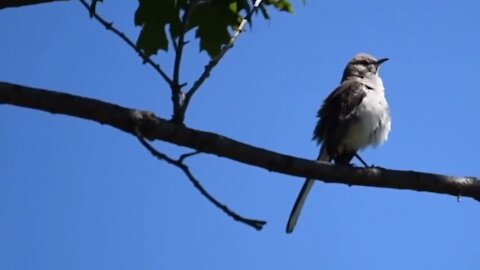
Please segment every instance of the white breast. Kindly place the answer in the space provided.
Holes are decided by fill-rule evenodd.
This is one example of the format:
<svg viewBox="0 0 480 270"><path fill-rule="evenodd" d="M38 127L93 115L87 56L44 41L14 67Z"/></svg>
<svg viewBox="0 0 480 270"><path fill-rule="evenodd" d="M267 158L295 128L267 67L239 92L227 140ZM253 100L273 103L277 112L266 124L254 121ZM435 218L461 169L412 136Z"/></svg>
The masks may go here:
<svg viewBox="0 0 480 270"><path fill-rule="evenodd" d="M356 151L368 146L376 146L387 140L389 132L391 128L391 123L388 104L385 98L382 84L382 88L374 90L367 87L365 87L366 95L357 108L355 114L358 118L358 122L356 123L349 129L348 134L342 144L343 151Z"/></svg>

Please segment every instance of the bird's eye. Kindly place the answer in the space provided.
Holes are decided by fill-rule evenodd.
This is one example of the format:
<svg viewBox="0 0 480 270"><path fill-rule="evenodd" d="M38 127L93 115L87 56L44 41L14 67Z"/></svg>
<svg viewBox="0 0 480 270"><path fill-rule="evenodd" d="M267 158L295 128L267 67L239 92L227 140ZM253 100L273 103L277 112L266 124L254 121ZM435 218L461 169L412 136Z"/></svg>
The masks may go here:
<svg viewBox="0 0 480 270"><path fill-rule="evenodd" d="M374 64L369 64L367 67L367 68L370 72L375 73L377 70L377 66Z"/></svg>

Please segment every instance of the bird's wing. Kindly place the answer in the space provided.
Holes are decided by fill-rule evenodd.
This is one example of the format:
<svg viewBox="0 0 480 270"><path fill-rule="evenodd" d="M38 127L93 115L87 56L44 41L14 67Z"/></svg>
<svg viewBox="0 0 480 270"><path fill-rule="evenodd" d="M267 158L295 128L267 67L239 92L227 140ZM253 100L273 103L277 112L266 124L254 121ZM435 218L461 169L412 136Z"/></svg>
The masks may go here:
<svg viewBox="0 0 480 270"><path fill-rule="evenodd" d="M317 159L319 161L329 161L335 153L337 146L342 139L343 134L346 134L348 126L355 118L355 109L362 101L366 94L364 90L365 86L359 82L354 80L346 80L327 97L317 115L319 118L314 133L314 137L320 144L323 140L323 144ZM286 230L287 234L293 232L306 199L314 183L314 179L306 179L291 211ZM345 160L347 163L352 158L349 156Z"/></svg>
<svg viewBox="0 0 480 270"><path fill-rule="evenodd" d="M357 80L346 80L331 93L325 100L317 115L319 118L314 133L314 138L320 143L322 142L326 144L327 153L330 155L334 154L339 143L343 140L343 136L347 133L346 129L350 126L351 122L356 120L355 110L366 95L365 88L367 87Z"/></svg>

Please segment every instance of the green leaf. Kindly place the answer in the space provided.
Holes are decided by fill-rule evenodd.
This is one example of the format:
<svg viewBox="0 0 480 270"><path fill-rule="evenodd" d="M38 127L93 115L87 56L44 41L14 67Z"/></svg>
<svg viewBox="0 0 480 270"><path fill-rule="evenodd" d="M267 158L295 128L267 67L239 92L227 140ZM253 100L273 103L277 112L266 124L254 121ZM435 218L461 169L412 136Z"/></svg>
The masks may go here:
<svg viewBox="0 0 480 270"><path fill-rule="evenodd" d="M276 9L290 13L293 13L293 9L291 4L289 1L285 0L266 0L266 3L269 4L273 5Z"/></svg>
<svg viewBox="0 0 480 270"><path fill-rule="evenodd" d="M165 25L161 23L149 23L144 25L142 31L141 31L137 41L137 47L141 49L147 57L151 55L156 54L159 49L163 50L168 51L168 40L165 33L164 27Z"/></svg>
<svg viewBox="0 0 480 270"><path fill-rule="evenodd" d="M266 19L270 19L269 15L265 7L266 6L272 6L276 9L280 11L288 12L289 13L293 13L293 8L289 0L263 0L260 6L260 9L264 18ZM302 0L303 4L306 0Z"/></svg>
<svg viewBox="0 0 480 270"><path fill-rule="evenodd" d="M224 1L226 0L213 0L208 3L196 6L191 14L189 27L193 28L197 27L196 33L196 37L200 39L200 51L205 50L212 59L220 53L222 46L227 44L230 40L231 36L228 28L235 29L240 24L242 17L240 16L238 8L242 4L238 5L236 0Z"/></svg>
<svg viewBox="0 0 480 270"><path fill-rule="evenodd" d="M135 13L135 25L142 27L142 29L137 40L137 46L148 56L155 54L160 50L168 51L169 43L169 39L167 36L167 28L175 41L181 33L182 24L180 18L184 13L188 3L196 3L191 8L188 22L185 31L195 30L195 37L199 39L200 45L200 51L206 51L210 57L215 58L220 52L222 47L226 45L231 40L232 31L236 30L241 22L243 16L249 13L253 7L252 0L208 0L202 1L174 0L139 0L139 5ZM260 6L260 10L265 18L269 19L266 6L282 11L293 12L292 6L288 0L264 0Z"/></svg>
<svg viewBox="0 0 480 270"><path fill-rule="evenodd" d="M137 40L137 46L144 52L147 57L158 52L158 50L168 51L168 39L166 33L166 27L169 23L171 33L176 37L179 35L180 23L179 15L181 6L179 4L180 1L172 0L139 0L139 5L135 13L135 25L143 27Z"/></svg>

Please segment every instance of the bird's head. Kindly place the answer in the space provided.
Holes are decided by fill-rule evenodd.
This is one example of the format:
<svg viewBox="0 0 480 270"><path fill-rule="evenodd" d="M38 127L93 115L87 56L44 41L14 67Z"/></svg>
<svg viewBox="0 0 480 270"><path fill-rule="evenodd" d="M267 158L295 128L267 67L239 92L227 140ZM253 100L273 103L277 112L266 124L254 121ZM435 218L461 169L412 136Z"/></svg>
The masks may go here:
<svg viewBox="0 0 480 270"><path fill-rule="evenodd" d="M374 57L365 53L361 53L354 56L348 63L344 70L342 81L350 77L358 77L363 78L371 76L375 76L378 74L380 65L390 59L384 58L378 60Z"/></svg>

